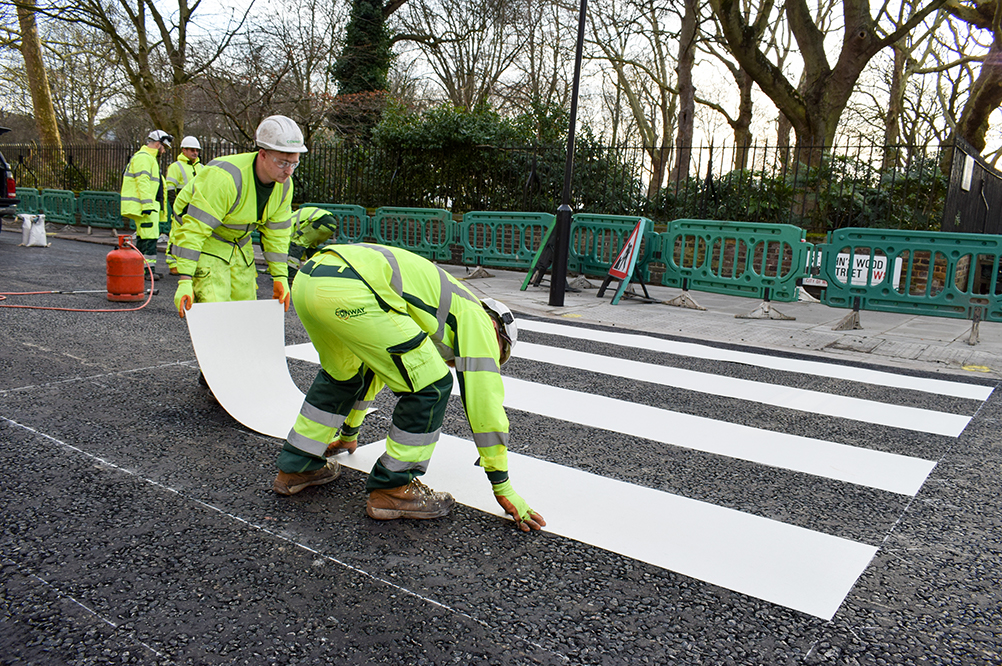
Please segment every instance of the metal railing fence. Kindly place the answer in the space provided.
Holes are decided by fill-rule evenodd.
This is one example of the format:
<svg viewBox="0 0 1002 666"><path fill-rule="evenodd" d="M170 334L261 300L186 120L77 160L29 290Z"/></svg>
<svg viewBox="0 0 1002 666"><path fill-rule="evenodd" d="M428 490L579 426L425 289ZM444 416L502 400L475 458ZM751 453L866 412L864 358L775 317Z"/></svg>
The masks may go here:
<svg viewBox="0 0 1002 666"><path fill-rule="evenodd" d="M948 146L883 146L859 143L825 148L759 145L742 148L698 146L687 148L688 169L664 169L660 187L651 187L653 170L649 152L639 147L590 147L576 155L572 191L574 212L619 215L639 215L653 219L660 229L673 219L707 219L796 225L810 232L821 233L847 227L940 230L948 181L939 168ZM457 217L472 210L527 212L555 211L559 204L565 158L562 146L503 147L485 146L439 149L386 150L373 145L317 145L302 156L300 168L295 172L295 203L320 202L361 205L369 209L388 206L448 209ZM17 186L77 191L119 191L122 173L138 145L109 144L63 145L63 161L53 149L38 145L8 143L0 147L13 167ZM240 146L204 142L203 161L248 149ZM677 149L669 145L660 150L670 168ZM164 169L173 157L164 157Z"/></svg>

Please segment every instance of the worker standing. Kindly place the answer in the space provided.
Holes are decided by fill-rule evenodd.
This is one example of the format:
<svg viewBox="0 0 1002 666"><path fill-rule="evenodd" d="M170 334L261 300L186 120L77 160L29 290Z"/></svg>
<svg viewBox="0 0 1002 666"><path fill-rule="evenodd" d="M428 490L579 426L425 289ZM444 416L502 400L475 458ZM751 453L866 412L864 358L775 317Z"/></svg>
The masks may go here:
<svg viewBox="0 0 1002 666"><path fill-rule="evenodd" d="M174 205L174 213L180 221L170 252L175 260L179 279L174 301L181 318L194 302L215 302L256 299L257 279L251 233L255 230L260 232L263 253L273 280L273 297L283 302L287 311L290 301L287 264L290 238L293 190L292 173L299 164L300 154L307 151L301 131L294 121L284 116L276 115L263 119L256 131L257 151L218 158L208 163L178 195Z"/></svg>
<svg viewBox="0 0 1002 666"><path fill-rule="evenodd" d="M185 136L180 143L180 153L176 161L169 165L166 178L166 185L170 223L168 238L168 247L174 243L175 229L181 225L173 213L173 206L178 192L192 180L202 168L199 158L201 149L200 143L195 136ZM168 251L166 258L170 274L174 275L178 274L174 257Z"/></svg>
<svg viewBox="0 0 1002 666"><path fill-rule="evenodd" d="M471 291L433 263L406 250L370 244L328 245L303 265L292 286L296 310L319 355L321 366L278 459L279 472L272 486L277 494L292 495L310 486L329 483L340 475L340 465L330 457L340 450L355 451L357 432L368 403L385 383L398 397L386 441L386 451L376 462L367 480L367 515L378 520L401 518L429 519L447 515L455 501L450 494L431 490L418 479L427 469L440 433L454 380L448 366L455 367L465 412L479 456L478 465L484 468L498 502L523 531L538 530L546 523L514 490L508 477L507 451L509 423L503 407L504 390L499 368L509 357L518 333L511 311L492 299L479 300Z"/></svg>
<svg viewBox="0 0 1002 666"><path fill-rule="evenodd" d="M156 270L157 254L157 242L160 232L160 222L167 220L167 208L165 194L165 183L161 175L159 158L172 144L172 136L163 130L153 130L148 135L146 145L140 148L132 157L123 175L121 191L121 215L132 221L136 228L136 247L143 255L154 277L162 277Z"/></svg>

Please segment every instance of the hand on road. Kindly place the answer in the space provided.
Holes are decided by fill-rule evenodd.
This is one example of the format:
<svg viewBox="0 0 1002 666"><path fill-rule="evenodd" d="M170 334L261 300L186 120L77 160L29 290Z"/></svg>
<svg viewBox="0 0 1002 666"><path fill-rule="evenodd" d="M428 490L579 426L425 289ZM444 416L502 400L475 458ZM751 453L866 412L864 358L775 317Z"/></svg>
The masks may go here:
<svg viewBox="0 0 1002 666"><path fill-rule="evenodd" d="M508 514L512 516L521 531L538 530L547 524L542 516L530 508L523 498L516 493L509 480L493 485L493 492L497 501Z"/></svg>

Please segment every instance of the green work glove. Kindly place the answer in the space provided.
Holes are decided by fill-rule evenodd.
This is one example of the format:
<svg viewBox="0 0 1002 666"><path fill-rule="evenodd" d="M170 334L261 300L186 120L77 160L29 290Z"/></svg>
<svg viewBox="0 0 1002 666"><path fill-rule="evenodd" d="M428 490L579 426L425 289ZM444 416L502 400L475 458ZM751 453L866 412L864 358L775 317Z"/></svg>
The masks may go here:
<svg viewBox="0 0 1002 666"><path fill-rule="evenodd" d="M181 318L185 318L185 310L189 310L194 301L193 282L191 278L181 278L178 283L174 298L174 303L178 311Z"/></svg>
<svg viewBox="0 0 1002 666"><path fill-rule="evenodd" d="M492 485L495 498L505 511L512 516L521 531L538 530L547 524L542 516L530 508L526 502L514 490L509 480Z"/></svg>
<svg viewBox="0 0 1002 666"><path fill-rule="evenodd" d="M275 277L273 283L273 298L283 303L285 312L288 312L291 300L291 293L289 289L288 279L285 277Z"/></svg>

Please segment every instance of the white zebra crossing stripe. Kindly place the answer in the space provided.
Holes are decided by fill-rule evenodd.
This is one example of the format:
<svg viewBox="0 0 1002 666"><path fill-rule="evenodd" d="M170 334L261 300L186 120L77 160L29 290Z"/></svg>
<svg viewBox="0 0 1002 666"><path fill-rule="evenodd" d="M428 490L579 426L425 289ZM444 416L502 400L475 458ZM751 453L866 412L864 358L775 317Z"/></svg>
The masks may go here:
<svg viewBox="0 0 1002 666"><path fill-rule="evenodd" d="M509 454L510 469L514 488L547 519L547 532L588 544L744 594L828 620L833 616L876 552L876 547L600 476L518 454ZM433 489L451 492L459 503L502 516L483 471L472 465L477 456L473 442L443 434L424 480ZM344 465L367 473L386 447L384 439L337 458Z"/></svg>
<svg viewBox="0 0 1002 666"><path fill-rule="evenodd" d="M916 377L843 365L722 349L694 343L686 343L639 335L576 327L522 318L518 318L519 330L531 331L679 355L704 359L734 362L791 372L841 379L896 388L908 389L948 396L985 401L993 391L992 387L983 386L930 378Z"/></svg>
<svg viewBox="0 0 1002 666"><path fill-rule="evenodd" d="M907 495L916 494L936 463L928 460L857 447L678 413L625 401L530 382L505 376L505 407L613 432L823 477Z"/></svg>
<svg viewBox="0 0 1002 666"><path fill-rule="evenodd" d="M671 411L611 398L540 384L505 376L505 407L580 424L618 434L634 436L663 443L847 482L905 495L916 494L935 465L933 461L750 427ZM287 355L316 363L318 358L311 344L288 346ZM454 385L453 394L458 395L458 385Z"/></svg>
<svg viewBox="0 0 1002 666"><path fill-rule="evenodd" d="M675 368L603 356L524 342L520 342L514 349L514 356L531 360L673 387L780 407L876 424L956 437L960 435L969 422L971 417L838 395Z"/></svg>

